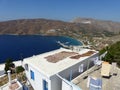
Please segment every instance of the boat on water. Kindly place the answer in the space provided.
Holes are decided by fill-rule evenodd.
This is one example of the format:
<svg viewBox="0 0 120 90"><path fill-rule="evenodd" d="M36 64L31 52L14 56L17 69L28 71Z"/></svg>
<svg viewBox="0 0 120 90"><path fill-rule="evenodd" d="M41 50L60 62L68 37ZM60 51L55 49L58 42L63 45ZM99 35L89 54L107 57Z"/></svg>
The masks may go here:
<svg viewBox="0 0 120 90"><path fill-rule="evenodd" d="M65 48L71 49L70 48L70 46L69 45L65 45L65 44L59 41L57 41L58 44ZM70 42L66 42L64 43L68 43Z"/></svg>

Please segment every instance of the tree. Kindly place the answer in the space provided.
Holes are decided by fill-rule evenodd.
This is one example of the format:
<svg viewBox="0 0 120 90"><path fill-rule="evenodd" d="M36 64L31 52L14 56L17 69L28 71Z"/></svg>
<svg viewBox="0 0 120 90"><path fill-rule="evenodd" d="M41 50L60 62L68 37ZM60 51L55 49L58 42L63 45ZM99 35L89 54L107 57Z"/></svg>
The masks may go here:
<svg viewBox="0 0 120 90"><path fill-rule="evenodd" d="M16 72L14 71L15 67L15 65L12 61L12 59L7 59L5 63L5 68L4 69L6 74L8 70L11 70L11 74L12 73Z"/></svg>

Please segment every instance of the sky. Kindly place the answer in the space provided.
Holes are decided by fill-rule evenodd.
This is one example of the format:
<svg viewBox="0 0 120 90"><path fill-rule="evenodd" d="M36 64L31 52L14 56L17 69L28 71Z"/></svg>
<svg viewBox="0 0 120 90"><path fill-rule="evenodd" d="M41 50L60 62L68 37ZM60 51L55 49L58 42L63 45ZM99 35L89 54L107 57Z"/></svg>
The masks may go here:
<svg viewBox="0 0 120 90"><path fill-rule="evenodd" d="M120 0L0 0L0 21L14 20L17 19L29 19L40 18L53 19L57 20L70 21L77 17L93 18L102 20L106 20L119 21L120 23Z"/></svg>

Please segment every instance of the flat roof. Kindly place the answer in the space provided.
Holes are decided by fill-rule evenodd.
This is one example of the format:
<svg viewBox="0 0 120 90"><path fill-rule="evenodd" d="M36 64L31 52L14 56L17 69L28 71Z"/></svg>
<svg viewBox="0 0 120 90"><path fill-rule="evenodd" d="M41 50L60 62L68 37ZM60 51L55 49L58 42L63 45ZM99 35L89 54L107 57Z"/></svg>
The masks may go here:
<svg viewBox="0 0 120 90"><path fill-rule="evenodd" d="M41 54L37 55L27 58L26 57L23 61L25 62L23 63L27 63L35 69L36 69L40 72L48 77L49 77L62 71L82 61L92 56L97 53L99 52L97 51L96 51L88 49L82 49L78 52L77 50L77 52L69 49L60 48L60 49L55 50ZM73 56L77 56L75 55L80 55L78 59L78 56L77 58Z"/></svg>
<svg viewBox="0 0 120 90"><path fill-rule="evenodd" d="M87 74L90 78L91 77L98 79L101 79L102 81L102 90L120 90L120 69L117 67L116 66L111 68L110 74L111 73L110 77L102 77L101 74L101 67L97 67L95 66L93 67L80 75L73 79L72 82L73 83L79 87L83 90L90 90L87 86L88 82L88 78L83 78L86 77ZM113 75L114 72L116 72L116 75Z"/></svg>

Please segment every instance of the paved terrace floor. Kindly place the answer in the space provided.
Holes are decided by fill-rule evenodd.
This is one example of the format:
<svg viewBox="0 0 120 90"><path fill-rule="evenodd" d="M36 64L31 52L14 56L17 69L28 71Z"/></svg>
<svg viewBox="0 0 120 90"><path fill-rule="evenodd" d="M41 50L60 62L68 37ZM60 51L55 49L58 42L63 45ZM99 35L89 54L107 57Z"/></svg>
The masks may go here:
<svg viewBox="0 0 120 90"><path fill-rule="evenodd" d="M95 66L93 67L87 72L85 72L74 79L71 81L78 86L83 90L89 90L88 86L87 88L88 77L86 78L84 77L89 76L100 78L102 79L102 90L120 90L120 71L116 66L115 68L117 72L117 75L113 75L111 70L111 74L109 78L102 77L101 74L101 68L97 68L99 67L96 68Z"/></svg>

